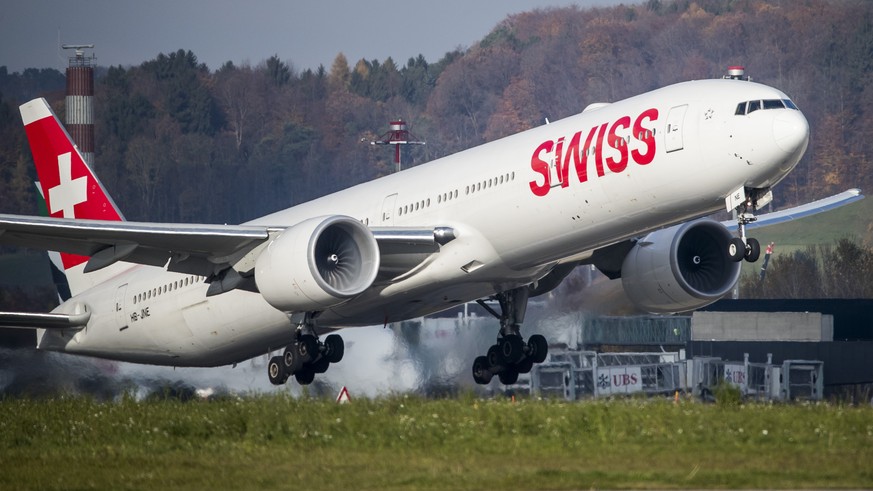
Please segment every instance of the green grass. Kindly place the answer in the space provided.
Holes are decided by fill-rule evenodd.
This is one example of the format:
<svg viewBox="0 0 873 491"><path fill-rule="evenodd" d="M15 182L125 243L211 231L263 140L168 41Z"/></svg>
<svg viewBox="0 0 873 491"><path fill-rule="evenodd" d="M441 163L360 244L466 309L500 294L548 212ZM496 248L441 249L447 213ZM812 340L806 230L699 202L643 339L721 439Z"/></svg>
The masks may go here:
<svg viewBox="0 0 873 491"><path fill-rule="evenodd" d="M638 399L578 402L481 400L470 396L455 400L425 400L399 397L337 405L331 401L265 396L218 401L185 403L172 400L103 403L81 398L0 401L0 488L5 489L461 489L726 488L861 488L873 486L873 408L826 405L718 405Z"/></svg>
<svg viewBox="0 0 873 491"><path fill-rule="evenodd" d="M778 249L804 247L808 245L831 244L836 240L846 237L855 238L868 243L873 239L871 225L871 217L873 217L873 199L867 198L831 211L798 220L754 230L750 234L758 238L763 248L771 241L775 241Z"/></svg>

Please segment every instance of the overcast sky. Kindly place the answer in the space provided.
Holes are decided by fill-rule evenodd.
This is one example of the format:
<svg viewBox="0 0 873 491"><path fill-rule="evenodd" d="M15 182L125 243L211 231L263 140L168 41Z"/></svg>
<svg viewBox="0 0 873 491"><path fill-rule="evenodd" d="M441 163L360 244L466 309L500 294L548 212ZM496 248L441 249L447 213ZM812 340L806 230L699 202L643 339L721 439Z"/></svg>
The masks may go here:
<svg viewBox="0 0 873 491"><path fill-rule="evenodd" d="M325 0L307 1L285 0L156 0L137 1L115 0L64 1L48 0L16 0L5 4L0 11L0 63L13 72L32 67L65 69L68 53L58 54L58 32L62 44L94 44L98 65L137 65L158 55L182 49L190 50L213 71L227 61L256 64L275 54L298 70L324 65L328 70L337 53L343 52L353 65L360 58L383 60L391 55L398 64L404 64L409 57L423 54L429 62L436 62L447 52L459 47L468 47L482 38L509 14L553 6L578 5L583 8L639 2L632 0L430 0L426 1L368 0Z"/></svg>

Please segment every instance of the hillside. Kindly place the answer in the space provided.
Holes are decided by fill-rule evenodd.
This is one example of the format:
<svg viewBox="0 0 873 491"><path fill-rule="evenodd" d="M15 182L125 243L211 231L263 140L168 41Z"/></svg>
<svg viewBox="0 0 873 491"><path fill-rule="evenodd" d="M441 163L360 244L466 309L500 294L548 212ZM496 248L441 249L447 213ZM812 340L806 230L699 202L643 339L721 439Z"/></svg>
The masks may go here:
<svg viewBox="0 0 873 491"><path fill-rule="evenodd" d="M164 222L237 223L390 173L392 152L360 143L386 132L388 121L401 116L427 145L414 147L404 157L405 165L415 165L579 112L591 102L614 101L681 80L721 77L728 65L744 65L754 80L783 89L798 104L811 123L810 149L796 170L774 190L777 208L820 198L851 187L873 190L873 41L873 2L858 0L767 2L759 0L650 0L642 4L607 8L556 8L511 15L469 49L448 52L442 59L349 60L340 52L331 66L297 72L292 62L272 57L253 65L226 64L212 72L187 49L161 54L137 66L99 67L95 91L96 170L129 220ZM32 165L16 107L23 99L44 95L63 118L63 76L53 69L32 69L20 74L0 69L0 213L35 213ZM762 243L776 241L780 252L849 235L871 242L870 199L820 218L774 228L758 235ZM6 268L0 283L8 283L22 273Z"/></svg>
<svg viewBox="0 0 873 491"><path fill-rule="evenodd" d="M873 120L873 2L840 0L775 3L751 0L649 1L639 5L592 9L570 8L539 10L510 16L470 49L448 53L440 60L348 60L340 52L331 67L295 72L288 63L273 57L252 66L228 63L213 72L199 62L195 53L181 49L132 67L105 67L98 70L95 105L97 170L130 220L236 223L391 172L391 152L359 143L384 133L388 121L401 115L428 145L412 149L404 160L412 166L577 112L592 102L612 101L683 80L722 76L727 65L743 64L753 79L785 90L811 120L812 138L807 158L779 188L776 199L779 206L821 197L849 187L872 188ZM17 98L45 95L61 115L65 109L56 71L39 69L11 75L0 67L0 158L6 163L0 173L3 212L32 212L29 158L17 114Z"/></svg>

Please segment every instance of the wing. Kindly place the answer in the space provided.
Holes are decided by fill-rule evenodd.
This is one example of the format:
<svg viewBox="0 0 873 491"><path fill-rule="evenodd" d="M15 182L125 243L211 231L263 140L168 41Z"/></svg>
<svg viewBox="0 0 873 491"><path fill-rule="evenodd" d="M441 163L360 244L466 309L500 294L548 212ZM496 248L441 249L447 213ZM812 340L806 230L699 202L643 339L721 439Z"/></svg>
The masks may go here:
<svg viewBox="0 0 873 491"><path fill-rule="evenodd" d="M864 198L859 189L853 188L838 194L802 205L771 213L759 215L756 221L751 223L746 226L747 230L774 225L781 223L814 215L835 209L860 200ZM737 231L737 223L733 220L720 222L731 231Z"/></svg>
<svg viewBox="0 0 873 491"><path fill-rule="evenodd" d="M208 275L213 273L216 267L229 262L231 258L242 255L269 238L270 229L263 227L187 224L164 224L133 222L116 222L92 220L48 218L8 215L0 215L0 243L76 254L90 257L85 272L95 271L121 260L136 263L163 267L169 262L171 271Z"/></svg>
<svg viewBox="0 0 873 491"><path fill-rule="evenodd" d="M0 243L76 254L89 257L85 272L95 271L120 261L164 267L171 271L209 276L227 268L276 234L283 231L284 227L183 224L168 224L51 218L9 215L0 215ZM379 245L383 268L380 272L383 277L393 278L414 268L427 256L438 251L440 246L454 238L454 230L443 227L415 228L384 227L371 229Z"/></svg>

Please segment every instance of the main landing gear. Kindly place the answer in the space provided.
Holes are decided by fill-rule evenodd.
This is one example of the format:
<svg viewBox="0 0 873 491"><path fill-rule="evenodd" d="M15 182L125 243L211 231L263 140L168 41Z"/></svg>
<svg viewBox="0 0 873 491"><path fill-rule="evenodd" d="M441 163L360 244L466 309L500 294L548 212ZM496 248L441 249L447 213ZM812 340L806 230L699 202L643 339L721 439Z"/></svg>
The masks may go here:
<svg viewBox="0 0 873 491"><path fill-rule="evenodd" d="M314 323L311 316L307 314L303 322L298 328L295 335L296 340L287 346L282 356L273 356L268 363L268 374L270 382L275 385L283 385L292 374L300 385L307 385L313 382L315 374L325 373L331 363L338 363L344 356L344 343L341 337L336 334L327 335L323 343L319 340L314 330Z"/></svg>
<svg viewBox="0 0 873 491"><path fill-rule="evenodd" d="M761 251L760 244L758 240L754 238L747 238L745 226L757 220L754 215L755 207L752 197L748 197L743 203L736 207L736 217L738 225L739 237L732 238L728 246L728 255L732 261L737 262L744 260L754 263L759 259Z"/></svg>
<svg viewBox="0 0 873 491"><path fill-rule="evenodd" d="M473 364L472 371L475 382L479 384L488 384L494 375L498 375L501 382L505 385L515 384L520 373L529 373L534 363L540 363L545 360L548 350L547 340L541 335L532 335L526 343L520 334L520 325L524 318L530 289L526 286L497 294L494 298L499 302L501 311L499 314L481 300L476 301L490 313L500 320L500 330L497 343L489 348L487 355L477 357Z"/></svg>

